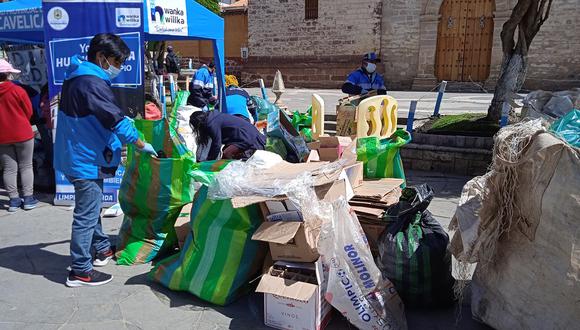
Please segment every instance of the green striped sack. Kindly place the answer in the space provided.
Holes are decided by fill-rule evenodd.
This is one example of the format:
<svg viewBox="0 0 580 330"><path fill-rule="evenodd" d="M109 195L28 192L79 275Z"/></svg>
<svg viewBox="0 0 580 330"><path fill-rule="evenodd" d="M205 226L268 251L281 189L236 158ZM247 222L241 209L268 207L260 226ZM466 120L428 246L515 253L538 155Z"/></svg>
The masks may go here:
<svg viewBox="0 0 580 330"><path fill-rule="evenodd" d="M207 186L203 186L196 195L191 212L191 225L192 231L188 236L181 252L158 262L149 275L150 279L158 282L172 290L179 291L187 291L204 300L217 305L227 305L249 290L248 283L251 278L259 273L267 248L261 242L250 240L253 234L262 222L259 207L255 205L237 209L233 208L230 200L224 200L214 201L207 199Z"/></svg>
<svg viewBox="0 0 580 330"><path fill-rule="evenodd" d="M358 138L357 143L357 159L363 162L364 166L364 178L398 178L405 179L403 164L400 154L400 149L411 141L411 137L409 133L399 128L390 138L382 139L375 137Z"/></svg>
<svg viewBox="0 0 580 330"><path fill-rule="evenodd" d="M191 92L187 91L181 90L177 92L176 99L174 103L170 113L168 115L170 127L172 127L175 131L177 128L177 113L179 108L187 105L187 100Z"/></svg>
<svg viewBox="0 0 580 330"><path fill-rule="evenodd" d="M194 195L192 171L195 163L193 155L177 137L175 133L166 120L153 121L143 120L136 120L135 124L142 139L152 144L155 150L164 152L167 158L155 158L145 153L140 153L132 146L128 146L128 156L126 170L120 187L119 198L124 214L124 219L119 234L117 245L117 264L128 265L148 262L164 251L170 251L176 242L176 237L173 225L183 206L193 200Z"/></svg>

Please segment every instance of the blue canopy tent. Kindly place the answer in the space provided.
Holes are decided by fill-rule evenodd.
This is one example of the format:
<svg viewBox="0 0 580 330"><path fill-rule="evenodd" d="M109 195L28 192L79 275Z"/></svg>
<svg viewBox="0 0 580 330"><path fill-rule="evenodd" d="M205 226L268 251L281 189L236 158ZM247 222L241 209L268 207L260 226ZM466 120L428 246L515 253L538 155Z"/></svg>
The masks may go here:
<svg viewBox="0 0 580 330"><path fill-rule="evenodd" d="M186 35L176 35L155 31L155 28L149 26L149 20L145 19L144 22L145 40L155 41L172 40L211 40L213 45L214 60L218 74L218 83L221 107L223 110L226 106L225 93L225 65L224 56L225 52L224 47L224 20L194 0L186 0L188 30ZM155 8L146 8L147 2L144 0L144 15L156 15Z"/></svg>
<svg viewBox="0 0 580 330"><path fill-rule="evenodd" d="M41 0L14 0L9 2L0 3L0 42L8 43L31 44L44 44L43 12L42 11Z"/></svg>
<svg viewBox="0 0 580 330"><path fill-rule="evenodd" d="M218 76L218 83L221 105L225 108L225 82L224 78L225 72L224 49L224 20L194 0L186 0L187 22L187 33L182 35L175 35L170 32L162 31L155 31L154 27L149 28L149 19L143 19L145 40L155 41L172 40L211 40L213 45L214 59ZM42 0L15 0L0 4L0 43L39 44L44 44L45 38L42 5ZM147 1L143 0L143 16L161 14L154 8L147 8Z"/></svg>

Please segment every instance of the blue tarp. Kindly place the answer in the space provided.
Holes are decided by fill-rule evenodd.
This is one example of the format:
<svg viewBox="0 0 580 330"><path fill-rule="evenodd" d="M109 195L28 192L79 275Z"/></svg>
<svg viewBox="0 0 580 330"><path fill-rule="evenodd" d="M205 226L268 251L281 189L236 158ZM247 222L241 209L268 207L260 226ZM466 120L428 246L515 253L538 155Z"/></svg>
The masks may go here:
<svg viewBox="0 0 580 330"><path fill-rule="evenodd" d="M29 44L44 44L43 12L42 11L41 0L15 0L10 2L0 3L0 42L22 43Z"/></svg>

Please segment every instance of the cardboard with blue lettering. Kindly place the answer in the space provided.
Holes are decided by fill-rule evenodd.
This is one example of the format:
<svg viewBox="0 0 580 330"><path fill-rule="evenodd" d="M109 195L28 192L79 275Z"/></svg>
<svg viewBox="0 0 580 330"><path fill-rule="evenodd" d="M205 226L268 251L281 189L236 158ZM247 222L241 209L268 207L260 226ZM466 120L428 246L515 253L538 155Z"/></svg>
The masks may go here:
<svg viewBox="0 0 580 330"><path fill-rule="evenodd" d="M294 263L277 261L262 277L256 291L264 294L264 325L283 330L306 329L314 329L323 330L328 324L332 316L332 307L325 299L328 276L328 267L324 267L323 263L319 260L314 263Z"/></svg>
<svg viewBox="0 0 580 330"><path fill-rule="evenodd" d="M74 187L60 171L56 171L55 179L56 183L56 191L54 201L54 205L61 206L69 206L74 205L75 199ZM118 203L118 192L125 170L123 166L119 166L114 176L116 177L105 179L103 183L103 199L102 197L103 207L108 207Z"/></svg>

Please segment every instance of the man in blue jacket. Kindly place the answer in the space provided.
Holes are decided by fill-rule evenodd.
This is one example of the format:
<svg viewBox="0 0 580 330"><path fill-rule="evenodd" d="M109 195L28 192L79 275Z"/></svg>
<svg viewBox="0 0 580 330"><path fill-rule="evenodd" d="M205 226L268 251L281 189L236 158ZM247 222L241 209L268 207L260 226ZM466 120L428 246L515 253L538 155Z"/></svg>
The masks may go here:
<svg viewBox="0 0 580 330"><path fill-rule="evenodd" d="M343 84L342 89L343 93L351 95L364 95L374 90L376 91L378 95L385 95L387 91L382 75L376 72L376 64L381 62L379 57L373 52L364 55L362 61L361 67L349 74L345 83Z"/></svg>
<svg viewBox="0 0 580 330"><path fill-rule="evenodd" d="M188 98L187 104L200 108L207 112L207 104L215 104L217 98L213 95L214 89L214 79L213 74L215 71L215 66L213 62L208 65L204 65L198 69L192 81L189 86L190 95Z"/></svg>
<svg viewBox="0 0 580 330"><path fill-rule="evenodd" d="M139 139L138 133L131 120L123 115L122 111L118 106L110 86L112 81L121 71L120 67L130 54L130 50L121 38L112 34L98 34L91 40L88 53L88 61L83 61L78 55L72 58L63 85L58 117L58 128L56 134L54 167L63 173L74 186L75 192L75 201L70 248L72 263L66 285L70 287L103 285L111 281L113 276L94 270L92 266L105 266L112 258L114 253L107 235L103 232L100 217L102 199L103 179L113 177L120 162L122 144L133 143L139 151L157 155L151 145ZM96 251L96 258L92 261L91 248Z"/></svg>

